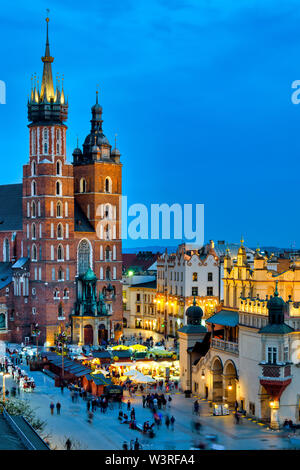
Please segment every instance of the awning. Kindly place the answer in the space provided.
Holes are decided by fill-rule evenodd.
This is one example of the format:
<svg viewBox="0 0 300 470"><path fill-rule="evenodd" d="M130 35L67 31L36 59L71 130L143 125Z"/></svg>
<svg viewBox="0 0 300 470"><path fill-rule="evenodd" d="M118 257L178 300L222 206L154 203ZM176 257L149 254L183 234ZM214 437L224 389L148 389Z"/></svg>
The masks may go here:
<svg viewBox="0 0 300 470"><path fill-rule="evenodd" d="M237 326L239 320L239 316L237 311L225 310L221 310L221 311L215 314L205 321L208 323L219 325L234 327Z"/></svg>

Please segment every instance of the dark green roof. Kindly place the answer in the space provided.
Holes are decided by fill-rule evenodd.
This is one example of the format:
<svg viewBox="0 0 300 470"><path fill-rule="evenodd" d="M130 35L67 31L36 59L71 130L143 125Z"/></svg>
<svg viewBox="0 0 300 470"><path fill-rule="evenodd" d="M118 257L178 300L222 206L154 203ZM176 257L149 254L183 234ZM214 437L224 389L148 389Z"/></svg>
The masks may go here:
<svg viewBox="0 0 300 470"><path fill-rule="evenodd" d="M287 334L293 331L294 331L294 329L288 325L284 323L280 324L270 324L270 323L265 326L261 328L258 332L258 333L263 334Z"/></svg>
<svg viewBox="0 0 300 470"><path fill-rule="evenodd" d="M207 318L206 323L208 323L220 325L233 327L237 326L239 320L239 316L237 311L225 310L221 310L221 311L213 315L208 319Z"/></svg>
<svg viewBox="0 0 300 470"><path fill-rule="evenodd" d="M196 334L203 333L207 333L207 328L202 325L194 325L190 324L184 326L179 329L178 328L178 332Z"/></svg>
<svg viewBox="0 0 300 470"><path fill-rule="evenodd" d="M88 281L96 280L97 279L95 274L91 268L89 267L85 274L84 273L83 280Z"/></svg>

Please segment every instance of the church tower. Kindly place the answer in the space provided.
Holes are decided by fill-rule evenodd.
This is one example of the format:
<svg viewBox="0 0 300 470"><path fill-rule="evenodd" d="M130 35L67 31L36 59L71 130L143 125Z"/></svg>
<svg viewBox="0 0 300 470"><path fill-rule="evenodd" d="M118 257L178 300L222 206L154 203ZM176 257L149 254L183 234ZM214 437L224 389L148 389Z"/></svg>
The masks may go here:
<svg viewBox="0 0 300 470"><path fill-rule="evenodd" d="M92 108L91 129L83 144L83 151L77 147L73 153L74 181L74 194L76 202L93 228L95 234L92 241L93 247L93 268L98 280L98 290L102 293L109 306L109 312L111 316L111 333L115 338L119 337L122 331L122 318L123 314L122 299L122 261L121 218L122 172L122 165L120 161L120 153L118 149L112 147L103 132L102 107L98 101L98 92L96 92L96 104Z"/></svg>
<svg viewBox="0 0 300 470"><path fill-rule="evenodd" d="M48 34L49 18L46 18L46 43L45 54L42 58L43 66L43 74L40 88L38 78L34 77L28 102L29 138L29 161L23 168L23 228L24 238L22 248L22 256L30 258L30 283L27 294L31 297L30 311L28 316L32 323L38 323L41 333L41 343L46 341L52 344L60 320L72 313L71 293L76 290L74 286L75 270L75 254L72 239L74 235L74 205L73 182L73 166L66 162L66 140L68 104L64 91L63 82L54 88L52 73L52 64L54 59L51 55Z"/></svg>

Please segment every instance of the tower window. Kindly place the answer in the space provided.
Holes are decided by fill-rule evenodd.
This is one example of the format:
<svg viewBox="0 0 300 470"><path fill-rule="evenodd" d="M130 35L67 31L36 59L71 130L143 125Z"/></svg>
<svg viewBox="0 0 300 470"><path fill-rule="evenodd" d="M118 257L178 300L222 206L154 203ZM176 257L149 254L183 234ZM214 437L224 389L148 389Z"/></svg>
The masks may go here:
<svg viewBox="0 0 300 470"><path fill-rule="evenodd" d="M105 275L106 280L110 280L111 278L111 272L110 267L107 267L106 270L106 277Z"/></svg>
<svg viewBox="0 0 300 470"><path fill-rule="evenodd" d="M91 265L91 259L90 246L87 240L83 239L79 244L78 249L78 270L79 274L85 274L88 269Z"/></svg>
<svg viewBox="0 0 300 470"><path fill-rule="evenodd" d="M63 249L62 245L59 245L57 251L57 260L59 261L63 261Z"/></svg>
<svg viewBox="0 0 300 470"><path fill-rule="evenodd" d="M194 271L192 278L194 283L195 282L198 280L198 274L195 272Z"/></svg>
<svg viewBox="0 0 300 470"><path fill-rule="evenodd" d="M32 205L31 212L32 218L35 218L36 216L36 205L34 201L33 200Z"/></svg>
<svg viewBox="0 0 300 470"><path fill-rule="evenodd" d="M62 165L60 161L58 160L56 164L56 171L57 175L61 175L62 173Z"/></svg>
<svg viewBox="0 0 300 470"><path fill-rule="evenodd" d="M6 238L3 243L3 260L4 262L8 262L10 259L10 251L9 240Z"/></svg>
<svg viewBox="0 0 300 470"><path fill-rule="evenodd" d="M60 181L57 181L56 184L56 195L57 195L61 196L62 194L62 186Z"/></svg>
<svg viewBox="0 0 300 470"><path fill-rule="evenodd" d="M32 259L33 261L37 261L37 249L35 244L33 244L32 247Z"/></svg>
<svg viewBox="0 0 300 470"><path fill-rule="evenodd" d="M267 350L267 359L268 363L271 363L276 364L277 362L277 347L268 347Z"/></svg>
<svg viewBox="0 0 300 470"><path fill-rule="evenodd" d="M62 224L58 224L57 229L57 237L58 239L62 239L63 237L63 229Z"/></svg>
<svg viewBox="0 0 300 470"><path fill-rule="evenodd" d="M213 281L213 273L209 272L208 273L208 280L209 282Z"/></svg>
<svg viewBox="0 0 300 470"><path fill-rule="evenodd" d="M31 171L32 169L31 173L33 177L34 176L36 175L36 163L34 160L32 163Z"/></svg>
<svg viewBox="0 0 300 470"><path fill-rule="evenodd" d="M108 176L105 180L105 192L110 193L112 192L112 183L110 178Z"/></svg>
<svg viewBox="0 0 300 470"><path fill-rule="evenodd" d="M61 202L59 202L57 203L56 212L56 216L58 217L62 217L62 207Z"/></svg>
<svg viewBox="0 0 300 470"><path fill-rule="evenodd" d="M36 182L34 181L32 181L31 188L31 194L32 196L36 196Z"/></svg>
<svg viewBox="0 0 300 470"><path fill-rule="evenodd" d="M87 183L85 179L86 178L81 178L80 181L80 193L85 193L87 190Z"/></svg>
<svg viewBox="0 0 300 470"><path fill-rule="evenodd" d="M64 280L63 273L63 272L62 268L59 268L58 273L58 280Z"/></svg>
<svg viewBox="0 0 300 470"><path fill-rule="evenodd" d="M36 226L34 222L32 225L32 239L36 239Z"/></svg>

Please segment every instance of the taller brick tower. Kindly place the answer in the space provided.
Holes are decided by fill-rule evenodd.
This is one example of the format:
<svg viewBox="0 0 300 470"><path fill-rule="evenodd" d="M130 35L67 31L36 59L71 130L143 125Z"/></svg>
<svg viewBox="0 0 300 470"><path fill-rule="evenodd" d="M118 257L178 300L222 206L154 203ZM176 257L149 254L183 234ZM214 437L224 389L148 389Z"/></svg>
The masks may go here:
<svg viewBox="0 0 300 470"><path fill-rule="evenodd" d="M111 146L102 129L102 108L98 101L98 91L96 97L96 103L92 108L91 130L83 145L83 152L78 148L73 151L74 181L74 193L76 201L95 231L93 242L93 268L98 279L97 284L98 291L102 292L108 305L111 316L111 335L118 339L122 331L122 318L123 314L122 299L122 263L121 218L122 172L122 165L120 161L120 153L118 149Z"/></svg>
<svg viewBox="0 0 300 470"><path fill-rule="evenodd" d="M23 168L23 238L22 255L31 259L30 266L29 296L31 313L31 323L38 323L41 330L40 342L53 344L54 335L58 330L59 321L70 315L74 306L75 290L74 282L76 271L74 236L74 212L73 167L66 162L66 125L68 106L63 87L58 85L54 91L52 75L52 63L54 59L50 54L48 31L49 18L46 18L47 28L45 54L42 58L43 66L43 76L40 90L38 81L34 80L28 105L29 133L30 148L29 155L29 161Z"/></svg>

